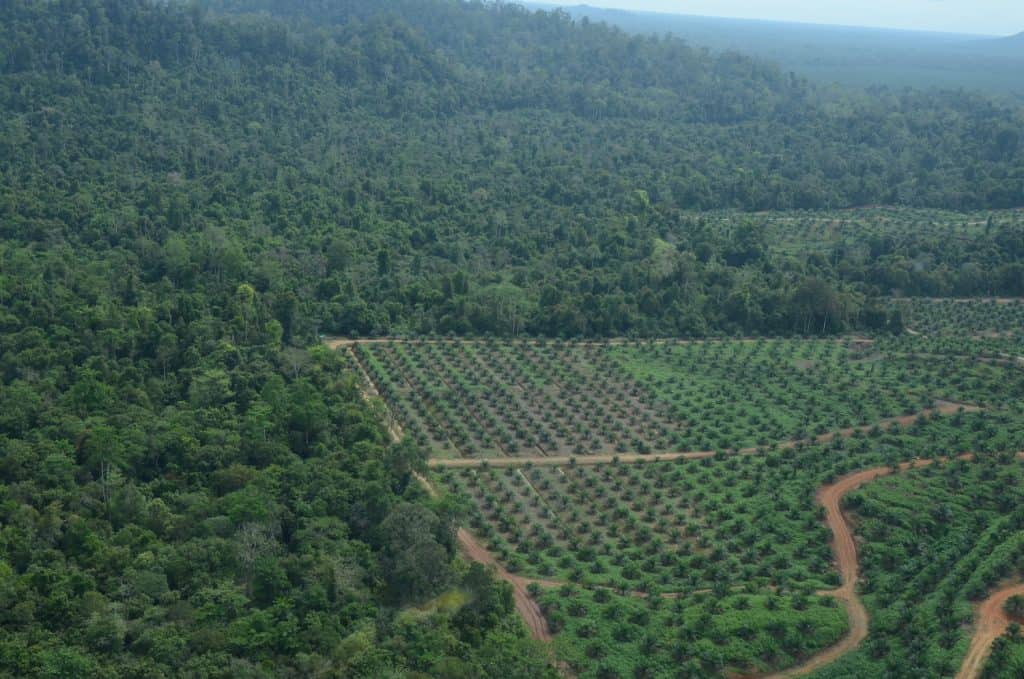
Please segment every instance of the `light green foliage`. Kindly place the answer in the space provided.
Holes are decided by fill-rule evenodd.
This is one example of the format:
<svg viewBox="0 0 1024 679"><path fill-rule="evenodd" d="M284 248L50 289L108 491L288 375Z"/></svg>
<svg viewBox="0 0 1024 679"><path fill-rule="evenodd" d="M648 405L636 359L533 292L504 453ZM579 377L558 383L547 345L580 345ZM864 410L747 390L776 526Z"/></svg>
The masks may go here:
<svg viewBox="0 0 1024 679"><path fill-rule="evenodd" d="M926 337L899 337L874 341L777 340L693 342L679 341L402 341L359 344L353 351L405 433L436 455L471 457L653 453L739 449L810 438L833 431L874 425L952 403L995 405L1024 396L1024 373L984 359L995 354L953 354Z"/></svg>
<svg viewBox="0 0 1024 679"><path fill-rule="evenodd" d="M965 633L973 615L972 602L979 601L1004 580L1024 572L1024 495L1024 466L1011 455L991 455L978 462L956 461L881 479L848 496L846 506L853 516L862 543L861 551L864 599L872 619L872 633L863 648L814 675L823 679L844 679L893 672L901 676L911 667L926 676L953 676L967 649L969 634ZM1018 644L1008 641L998 645L985 676L1013 677L1011 668L1019 665Z"/></svg>
<svg viewBox="0 0 1024 679"><path fill-rule="evenodd" d="M695 676L716 676L726 668L781 668L831 643L845 628L842 611L806 595L838 585L826 530L814 498L816 488L848 472L956 450L1024 450L1024 431L1017 411L926 417L908 427L838 439L827 445L765 451L757 456L717 456L706 460L554 467L488 468L438 471L442 483L471 500L470 526L506 566L522 576L574 583L540 595L561 652L584 676L598 676L609 665L622 674L667 662L670 653ZM920 604L911 593L903 594L901 578L915 578L926 593L930 578L948 578L960 598L953 610L958 621L970 613L965 597L980 597L1016 567L1024 540L1007 531L1024 467L998 454L987 454L983 463L950 465L947 471L915 472L867 486L854 497L883 493L871 506L883 518L856 524L871 542L864 548L867 602L879 621L863 650L822 672L822 677L850 677L878 671L871 649L891 649L892 667L909 666L897 642L907 617L891 617L895 609L926 625L917 631L925 639L936 638L933 603ZM650 615L637 617L618 641L614 636L627 614L598 615L614 601L623 610L650 609ZM953 663L963 651L964 629L957 623L943 659L933 659L937 668ZM683 634L693 606L709 606L713 616ZM785 631L800 627L810 614L817 631L790 638ZM752 612L730 614L724 603L742 600L745 594ZM940 478L947 488L914 486L916 478ZM775 644L754 643L764 629L774 630ZM881 594L878 588L884 575L895 589ZM657 638L649 653L641 649L649 635ZM888 520L896 511L905 517Z"/></svg>

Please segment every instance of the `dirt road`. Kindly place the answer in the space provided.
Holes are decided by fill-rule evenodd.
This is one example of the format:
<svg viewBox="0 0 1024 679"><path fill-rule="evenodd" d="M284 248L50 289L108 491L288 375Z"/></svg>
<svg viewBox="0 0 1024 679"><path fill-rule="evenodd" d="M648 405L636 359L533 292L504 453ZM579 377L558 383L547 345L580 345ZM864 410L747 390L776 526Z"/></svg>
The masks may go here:
<svg viewBox="0 0 1024 679"><path fill-rule="evenodd" d="M844 603L848 616L849 631L844 639L798 666L770 676L770 679L781 679L806 675L833 662L845 654L855 650L868 635L869 617L856 591L859 574L859 563L855 539L847 521L841 510L841 503L845 495L874 480L894 473L893 467L877 467L851 474L821 488L816 495L817 502L825 508L827 523L833 534L832 547L842 582L838 589L818 593L832 596ZM1000 590L980 605L978 614L977 629L967 657L956 679L974 679L978 676L993 641L1004 632L1009 622L1002 610L1002 603L1016 593L1024 594L1024 585ZM935 463L936 459L925 459L901 464L896 469L901 472L909 469L925 467ZM972 454L964 454L955 459L972 460ZM1024 452L1019 452L1016 457L1024 461Z"/></svg>
<svg viewBox="0 0 1024 679"><path fill-rule="evenodd" d="M797 339L753 337L737 338L712 337L701 339L671 339L662 338L648 339L616 337L594 340L564 340L566 346L613 346L635 344L651 344L660 345L669 343L678 344L723 343L733 342L752 343L780 341L792 341L815 342L829 341L838 343L865 344L873 344L874 338L854 335L830 338L807 338ZM429 343L440 344L480 344L491 343L497 340L467 338L419 338L415 339L399 338L351 338L333 336L323 338L322 343L330 349L354 346L360 344L385 344L390 343L425 344ZM538 345L544 342L554 345L563 340L542 340L516 337L496 341L504 342L517 342Z"/></svg>
<svg viewBox="0 0 1024 679"><path fill-rule="evenodd" d="M597 465L610 463L616 460L622 463L665 461L684 459L702 459L716 455L715 451L691 451L687 452L668 452L644 454L628 453L616 455L593 455L532 457L527 456L483 459L479 458L439 458L428 460L430 468L469 468L487 465L497 468L522 466L528 463L537 466ZM859 432L865 433L876 427L887 429L897 425L903 427L911 425L919 417L937 414L946 415L955 414L962 409L966 412L976 412L983 409L979 406L940 400L932 407L911 415L887 418L875 424L849 428L823 434L809 439L789 440L778 445L782 448L792 448L802 443L827 443L838 437L848 438ZM751 447L738 450L732 454L745 455L757 454L764 449Z"/></svg>
<svg viewBox="0 0 1024 679"><path fill-rule="evenodd" d="M509 583L513 589L515 607L529 629L534 639L545 642L551 641L552 637L548 624L538 605L529 594L527 588L529 584L536 583L546 587L559 587L562 583L551 581L543 581L533 580L514 575L501 566L489 551L479 544L466 529L458 529L458 540L461 548L466 556L477 562L494 568L497 577Z"/></svg>
<svg viewBox="0 0 1024 679"><path fill-rule="evenodd" d="M803 664L773 675L768 675L773 679L781 679L806 675L833 662L859 646L867 636L869 617L856 592L859 568L856 546L852 532L840 508L841 501L846 494L875 479L892 473L892 467L878 467L849 475L819 489L816 498L819 504L825 508L827 523L833 534L832 547L842 582L841 587L820 594L833 596L844 604L847 612L849 629L847 635L837 644L812 657ZM930 460L918 464L930 464Z"/></svg>
<svg viewBox="0 0 1024 679"><path fill-rule="evenodd" d="M866 483L894 472L892 467L878 467L849 475L818 490L817 501L825 508L827 522L833 534L833 549L843 585L836 589L818 593L834 597L842 602L847 610L850 630L841 641L798 666L770 676L775 679L803 676L831 663L859 646L868 634L869 617L856 592L859 568L856 546L852 532L840 508L842 497ZM512 585L515 607L535 639L549 643L553 637L540 608L526 589L533 583L548 589L564 585L559 581L532 579L512 574L463 527L456 532L459 546L467 557L493 569L497 576ZM976 633L957 679L974 679L978 676L994 640L1004 632L1009 622L1002 609L1003 603L1013 594L1024 594L1024 584L998 591L979 606ZM591 465L611 463L614 459L624 463L644 461L682 459L698 459L716 455L712 450L651 455L629 454L609 456L510 458L488 460L494 466L519 466L529 462L540 465L563 466L574 463ZM907 426L920 416L980 410L977 406L938 400L934 407L913 415L887 419L877 425L846 429L821 435L801 442L827 442L838 436L843 437L878 426L884 429L896 424ZM483 465L484 460L430 460L431 467L470 467ZM898 471L931 465L935 460L920 460L900 465ZM414 475L432 497L437 497L437 491L424 476ZM373 384L364 370L363 375L367 388L363 395L376 396ZM401 440L402 430L393 424L388 430L393 440ZM333 348L344 346L350 348L352 343L340 340L333 343ZM757 447L735 451L739 454L756 454ZM782 447L794 447L802 441L786 441ZM662 593L663 597L676 597L675 593ZM1024 461L1024 451L1017 456Z"/></svg>
<svg viewBox="0 0 1024 679"><path fill-rule="evenodd" d="M979 677L990 652L993 642L1003 634L1011 622L1003 610L1004 603L1011 597L1017 595L1024 595L1024 585L1017 585L997 591L979 605L976 620L976 630L967 654L956 679L973 679Z"/></svg>
<svg viewBox="0 0 1024 679"><path fill-rule="evenodd" d="M840 508L843 497L848 493L873 480L892 473L892 467L878 467L849 475L819 489L816 498L819 504L825 508L827 523L833 534L832 547L842 582L840 588L819 593L834 597L844 604L848 617L848 633L839 643L814 656L801 665L771 676L775 679L803 676L829 664L858 647L868 635L869 616L856 592L859 575L859 566L856 545L852 532ZM918 466L931 464L931 460L919 461ZM901 471L910 465L901 465Z"/></svg>
<svg viewBox="0 0 1024 679"><path fill-rule="evenodd" d="M468 530L461 528L457 530L457 539L461 550L467 558L493 569L497 577L512 585L515 607L527 626L533 638L545 642L551 641L552 637L548 624L540 608L530 595L527 588L532 584L536 584L547 589L561 587L564 583L557 581L526 578L511 573L501 565L493 555L486 548L482 546ZM415 477L432 498L437 498L438 492L424 476L414 473Z"/></svg>
<svg viewBox="0 0 1024 679"><path fill-rule="evenodd" d="M765 675L763 679L787 679L807 675L837 660L860 646L869 634L869 616L856 591L859 575L859 563L855 539L849 524L841 509L842 500L849 493L872 481L891 474L934 464L936 459L925 459L901 464L897 467L878 467L853 473L819 489L815 499L826 511L826 522L833 534L832 547L842 584L839 588L818 593L834 597L844 605L848 616L848 632L840 642L813 656L800 665L772 675ZM526 623L534 638L543 641L551 640L550 630L539 607L529 594L527 588L532 582L548 589L563 585L558 581L529 579L509 573L466 529L459 529L458 536L460 547L469 558L493 568L498 577L512 585L517 610ZM992 644L1006 629L1009 623L1002 609L1003 603L1011 596L1024 593L1024 585L1018 585L995 592L978 607L976 631L957 679L977 679ZM433 497L437 493L425 478L417 476ZM964 454L955 459L971 460L974 455ZM667 593L661 595L668 598L678 595ZM1016 455L1024 461L1024 451Z"/></svg>

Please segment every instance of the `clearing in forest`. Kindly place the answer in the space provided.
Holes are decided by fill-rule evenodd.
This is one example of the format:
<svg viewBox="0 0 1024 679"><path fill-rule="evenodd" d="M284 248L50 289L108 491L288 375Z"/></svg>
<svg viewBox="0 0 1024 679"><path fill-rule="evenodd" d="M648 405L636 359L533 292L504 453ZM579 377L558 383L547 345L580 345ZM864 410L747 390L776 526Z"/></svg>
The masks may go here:
<svg viewBox="0 0 1024 679"><path fill-rule="evenodd" d="M916 415L942 402L983 403L1007 391L1000 366L953 356L919 355L901 345L878 345L862 341L800 340L716 341L606 341L602 342L397 340L352 343L340 348L384 400L395 425L438 458L484 459L679 453L690 451L737 450L817 437L831 431L871 426L891 418Z"/></svg>
<svg viewBox="0 0 1024 679"><path fill-rule="evenodd" d="M966 450L992 451L1024 449L1024 423L1016 405L1024 394L1024 371L994 351L1012 339L987 337L985 350L972 350L955 336L938 334L857 340L580 341L418 340L345 341L336 347L366 383L366 391L386 403L392 437L409 436L431 451L431 492L453 494L469 513L458 542L468 557L496 567L498 575L513 585L516 605L536 637L553 643L558 659L574 676L795 676L823 666L873 670L878 643L896 644L894 631L869 619L888 603L861 588L852 550L833 551L833 536L858 534L839 514L840 495L825 503L819 491L863 469L895 469L899 463ZM970 609L962 618L946 664L965 653ZM959 488L962 497L978 499L974 490ZM957 596L977 598L984 588Z"/></svg>

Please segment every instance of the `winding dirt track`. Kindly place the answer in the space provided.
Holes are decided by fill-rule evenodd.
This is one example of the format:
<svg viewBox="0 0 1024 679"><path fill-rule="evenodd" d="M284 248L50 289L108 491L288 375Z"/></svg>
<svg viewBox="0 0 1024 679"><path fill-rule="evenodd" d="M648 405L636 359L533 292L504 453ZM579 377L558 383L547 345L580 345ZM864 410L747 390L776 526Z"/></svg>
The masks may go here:
<svg viewBox="0 0 1024 679"><path fill-rule="evenodd" d="M832 547L843 585L833 590L821 591L819 595L831 596L843 603L848 615L848 632L842 640L797 666L775 674L763 675L763 679L787 679L806 675L826 666L859 647L868 636L869 616L856 591L859 575L859 564L856 544L851 528L841 509L842 500L847 494L876 479L914 468L923 468L946 458L918 460L901 464L897 467L878 467L853 473L819 489L815 499L826 510L826 521L833 534ZM565 584L559 581L527 578L510 573L466 529L458 529L459 545L468 558L493 568L497 576L513 587L515 606L535 639L546 642L552 639L550 629L538 605L529 594L527 587L533 583L545 588L555 588ZM1010 622L1001 608L1007 599L1016 594L1024 594L1024 584L998 590L978 606L975 633L967 655L956 679L975 679L979 676L993 642L1004 633ZM432 496L436 496L436 491L425 477L416 476ZM972 460L972 454L964 454L955 459ZM677 593L662 593L662 597L675 598ZM1024 461L1024 451L1016 455ZM646 596L640 592L631 595Z"/></svg>
<svg viewBox="0 0 1024 679"><path fill-rule="evenodd" d="M832 546L842 581L840 588L818 594L832 596L844 603L848 614L849 630L844 639L798 666L776 674L770 675L770 679L781 679L806 675L833 662L843 655L856 649L867 637L869 617L856 591L859 574L859 564L856 545L851 529L841 509L841 502L845 495L874 480L894 473L893 467L877 467L844 476L832 484L823 486L816 495L817 501L825 508L827 523L833 534ZM979 606L974 637L957 679L974 679L978 677L993 641L1004 632L1009 622L1002 610L1002 603L1015 593L1024 594L1024 584L998 591ZM901 471L928 466L938 461L932 458L900 464L896 470ZM955 459L973 460L973 454L964 454ZM1024 460L1024 452L1018 452L1018 459Z"/></svg>
<svg viewBox="0 0 1024 679"><path fill-rule="evenodd" d="M460 528L458 532L458 541L464 553L472 560L494 569L497 576L512 585L515 607L525 622L535 640L550 642L552 637L548 624L538 605L529 594L526 587L533 582L546 587L557 587L563 584L555 581L539 581L520 577L509 572L500 564L488 550L478 543L468 531Z"/></svg>
<svg viewBox="0 0 1024 679"><path fill-rule="evenodd" d="M545 588L557 588L566 583L558 581L533 579L514 575L504 568L490 552L478 542L468 530L460 527L457 532L459 547L468 558L483 565L494 569L495 575L512 586L515 607L527 626L534 639L545 642L550 642L552 638L549 626L538 605L529 594L527 587L533 583ZM414 472L414 476L432 498L438 497L438 492L424 476Z"/></svg>
<svg viewBox="0 0 1024 679"><path fill-rule="evenodd" d="M841 510L841 501L846 494L871 481L899 471L931 465L937 460L927 459L902 464L897 467L879 467L853 473L819 489L815 499L825 508L827 523L833 534L832 547L843 584L838 589L818 592L842 601L847 611L850 630L843 639L800 665L772 675L764 675L764 679L786 679L809 674L859 647L868 634L869 616L856 592L859 570L856 544L849 525ZM461 528L456 532L459 545L468 558L494 569L497 576L512 585L515 606L534 639L550 643L552 637L548 623L527 589L532 583L547 588L556 588L565 584L558 581L527 578L510 573L468 530ZM998 590L978 606L976 628L968 653L956 679L977 679L994 641L1004 633L1010 622L1002 609L1007 598L1019 594L1024 595L1024 584ZM611 456L557 457L491 459L486 461L493 466L519 466L529 462L537 465L600 464L617 460L622 463L657 460L696 459L714 456L713 450L654 455L627 454ZM864 433L876 426L886 429L896 424L906 426L914 422L919 416L981 410L978 406L938 400L934 407L913 415L886 419L877 425L844 429L801 441L786 441L780 447L791 448L801 443L825 443L837 437L848 437L859 431ZM435 459L428 462L431 467L468 467L481 466L486 460L470 459ZM413 474L432 497L437 497L437 491L423 475ZM350 347L357 342L334 339L326 342L331 348ZM403 437L398 425L390 424L387 431L396 442ZM364 370L363 376L369 389L365 396L376 396L372 381ZM735 452L744 455L757 454L758 448L747 448ZM965 454L956 459L972 459L973 455ZM1023 450L1017 454L1018 459L1024 460ZM660 595L675 598L675 592Z"/></svg>
<svg viewBox="0 0 1024 679"><path fill-rule="evenodd" d="M892 473L892 467L879 467L847 475L830 485L823 486L816 495L817 502L825 508L827 523L833 534L832 547L842 582L838 589L818 593L834 597L843 603L847 611L849 629L847 635L837 644L812 657L803 664L769 676L773 679L779 679L806 675L833 662L847 653L856 649L867 638L869 617L856 592L856 587L859 576L859 566L856 545L852 532L840 508L843 497L848 493L873 480ZM918 461L917 466L931 464L932 460ZM900 465L900 471L909 468L909 464Z"/></svg>
<svg viewBox="0 0 1024 679"><path fill-rule="evenodd" d="M832 546L842 583L838 589L819 592L820 595L831 596L842 602L847 611L849 630L842 640L797 666L775 674L764 675L764 679L786 679L807 675L829 664L859 647L868 635L869 617L856 591L859 574L859 564L856 544L851 528L841 509L842 499L849 493L870 482L893 473L928 466L945 458L918 460L902 464L897 467L878 467L853 473L819 489L815 499L826 510L826 521L833 534ZM466 529L458 529L458 540L461 548L468 558L493 568L498 577L512 585L516 608L535 639L546 642L552 639L550 629L539 607L529 594L527 587L534 583L546 588L557 588L564 582L526 578L510 573ZM994 641L1004 633L1010 622L1001 608L1007 599L1016 594L1024 594L1024 584L998 590L978 606L976 631L957 679L974 679L978 677ZM416 475L432 497L438 494L426 478ZM972 460L974 455L964 454L955 459ZM1016 456L1024 461L1024 451ZM674 597L678 595L670 593L661 596Z"/></svg>
<svg viewBox="0 0 1024 679"><path fill-rule="evenodd" d="M967 654L956 679L973 679L979 676L991 649L992 643L1005 632L1011 621L1003 610L1004 603L1011 597L1017 595L1024 595L1024 585L1016 585L995 592L978 607L976 630Z"/></svg>

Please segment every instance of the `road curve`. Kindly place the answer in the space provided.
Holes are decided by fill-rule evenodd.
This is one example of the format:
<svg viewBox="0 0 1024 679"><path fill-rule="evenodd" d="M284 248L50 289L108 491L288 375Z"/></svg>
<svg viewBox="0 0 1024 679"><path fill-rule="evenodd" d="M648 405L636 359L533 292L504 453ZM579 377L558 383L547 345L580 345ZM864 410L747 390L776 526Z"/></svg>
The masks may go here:
<svg viewBox="0 0 1024 679"><path fill-rule="evenodd" d="M1002 607L1008 599L1016 595L1024 596L1024 585L1016 585L996 591L978 606L976 622L976 629L967 654L956 679L975 679L980 676L994 641L1003 635L1011 622Z"/></svg>
<svg viewBox="0 0 1024 679"><path fill-rule="evenodd" d="M843 496L868 482L893 473L893 467L878 467L848 475L820 489L815 498L826 510L827 522L833 533L832 547L843 584L837 589L818 593L834 597L843 603L848 613L849 631L839 643L817 654L799 666L771 675L765 675L765 679L786 679L805 675L831 663L859 646L867 636L869 617L856 592L859 569L855 540L840 507ZM549 626L540 608L526 589L533 583L545 588L560 587L562 582L527 578L510 573L464 527L457 530L458 545L469 558L493 569L498 577L512 585L515 606L534 639L544 642L553 640ZM1024 595L1024 584L996 591L979 606L976 632L957 679L977 679L993 643L1006 629L1010 622L1002 608L1007 599L1017 594ZM714 456L712 450L655 455L630 454L610 456L586 456L578 458L511 458L488 460L494 466L516 466L530 462L549 465L590 464L680 459L697 459ZM973 411L982 410L977 406L939 400L934 407L916 415L888 419L876 426L908 425L920 415L948 414L962 410ZM461 467L480 466L485 461L464 459L442 460L435 459L428 462L431 467ZM857 427L824 434L808 441L822 443L837 437L847 437L858 431L867 431L870 427ZM900 464L897 471L930 465L935 460L929 459ZM423 475L413 473L431 497L437 497L437 491ZM325 343L333 349L344 347L351 349L354 342L336 339ZM401 440L403 433L397 425L389 425L388 431L393 442ZM364 390L364 397L374 396L373 382L364 371L362 376L371 392ZM747 448L735 452L748 455L758 453L758 448ZM782 447L794 447L800 441L786 441ZM972 455L966 454L957 459L971 459ZM1016 456L1024 460L1024 450ZM672 592L661 596L675 597Z"/></svg>
<svg viewBox="0 0 1024 679"><path fill-rule="evenodd" d="M896 466L878 467L853 473L819 489L815 498L825 510L827 523L833 534L832 547L842 582L838 589L818 593L834 597L844 603L848 614L849 628L847 635L837 644L812 657L800 665L772 675L767 675L764 679L785 679L806 675L831 663L860 646L868 634L869 616L856 591L859 574L859 563L856 544L851 528L841 510L841 503L845 495L874 480L894 473L927 466L939 461L947 461L951 458L917 460ZM971 643L970 650L956 679L977 679L993 641L1004 632L1009 622L1002 610L1002 605L1011 595L1024 593L1024 584L996 592L979 607L977 629ZM973 460L973 454L967 453L954 459ZM1019 452L1016 457L1024 461L1024 452Z"/></svg>
<svg viewBox="0 0 1024 679"><path fill-rule="evenodd" d="M846 494L873 480L891 474L893 467L878 467L847 475L834 482L819 489L815 499L826 510L826 521L833 534L832 546L842 583L839 588L819 593L836 598L844 604L848 617L848 632L840 642L815 655L800 665L772 675L767 676L771 679L781 679L806 675L833 662L847 653L856 649L867 638L869 617L856 591L856 587L859 576L859 565L855 540L849 525L841 511L841 501ZM918 461L917 466L931 464L931 460ZM909 464L900 465L900 470L909 468Z"/></svg>
<svg viewBox="0 0 1024 679"><path fill-rule="evenodd" d="M550 642L552 638L549 626L539 606L528 593L527 586L533 582L545 587L556 587L562 584L554 581L538 581L514 575L501 566L490 552L476 541L472 534L461 527L458 531L458 541L463 552L472 560L494 569L496 576L512 585L515 607L528 627L533 638L543 642Z"/></svg>
<svg viewBox="0 0 1024 679"><path fill-rule="evenodd" d="M848 618L848 632L840 642L811 657L802 664L774 674L762 675L762 679L788 679L807 675L837 660L860 646L867 637L869 629L869 616L856 591L859 575L859 563L856 544L851 528L841 509L842 500L849 493L874 480L899 472L928 466L938 461L948 461L953 458L918 459L895 466L883 466L852 473L820 488L816 494L816 501L825 509L827 525L833 533L832 548L842 583L839 588L818 593L834 597L844 605ZM527 625L533 638L549 642L552 638L546 619L526 588L533 583L548 588L561 586L560 582L526 578L509 573L466 529L458 529L458 539L461 549L471 559L494 569L498 577L512 585L516 609ZM1005 632L1009 622L1001 607L1010 596L1024 593L1024 584L997 591L979 606L975 633L968 654L956 679L977 679L994 640ZM417 474L418 479L433 497L437 493L427 479ZM973 460L973 454L967 453L954 459ZM1018 452L1018 459L1024 460L1024 452Z"/></svg>
<svg viewBox="0 0 1024 679"><path fill-rule="evenodd" d="M545 642L550 642L552 638L549 626L539 606L530 595L527 588L533 583L545 588L554 588L562 586L563 582L527 578L513 574L503 567L491 553L477 541L469 531L460 527L457 532L457 541L462 552L471 560L493 569L496 576L512 586L514 602L517 611L526 624L533 638ZM438 492L425 477L418 473L412 474L432 498L438 497Z"/></svg>

